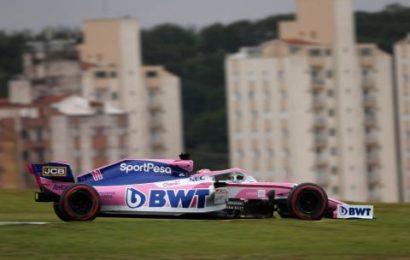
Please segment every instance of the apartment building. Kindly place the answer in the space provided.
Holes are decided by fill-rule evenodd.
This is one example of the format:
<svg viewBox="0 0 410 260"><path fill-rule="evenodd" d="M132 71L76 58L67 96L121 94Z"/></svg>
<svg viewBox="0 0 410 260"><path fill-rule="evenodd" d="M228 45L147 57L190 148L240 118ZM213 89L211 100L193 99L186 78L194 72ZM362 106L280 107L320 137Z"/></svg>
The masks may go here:
<svg viewBox="0 0 410 260"><path fill-rule="evenodd" d="M402 199L407 202L410 201L410 35L404 39L397 43L394 48L396 81L397 119L398 124L399 144L398 148L400 152L401 158L399 166L400 168L400 188L402 191Z"/></svg>
<svg viewBox="0 0 410 260"><path fill-rule="evenodd" d="M304 182L315 182L323 186L329 195L342 199L361 201L373 200L378 201L397 201L399 197L394 134L393 87L391 72L391 57L372 44L356 44L354 32L354 23L351 0L298 0L297 17L295 21L281 22L279 39L270 41L255 47L244 47L237 53L231 55L226 59L227 90L229 125L229 137L231 165L246 168L261 180Z"/></svg>
<svg viewBox="0 0 410 260"><path fill-rule="evenodd" d="M30 186L32 182L26 172L25 163L32 162L58 160L67 161L72 166L75 173L80 173L122 158L174 158L183 150L180 82L178 77L167 71L161 66L143 66L141 62L139 25L134 19L103 19L84 22L84 43L78 46L73 40L53 40L42 42L31 42L27 52L23 56L24 72L9 82L9 98L0 100L0 166L0 187L19 187Z"/></svg>
<svg viewBox="0 0 410 260"><path fill-rule="evenodd" d="M0 119L0 133L2 137L0 141L0 163L3 167L0 171L0 187L14 188L19 187L29 187L33 185L33 179L27 172L27 163L51 161L66 161L70 163L74 172L78 174L109 163L119 158L127 157L127 113L99 102L91 102L79 96L44 96L27 105L23 105L5 100L0 100L0 108L3 112L8 110L8 116Z"/></svg>
<svg viewBox="0 0 410 260"><path fill-rule="evenodd" d="M81 67L78 61L78 54L76 48L76 42L73 40L51 40L47 41L28 42L27 46L27 50L23 55L23 74L16 76L16 78L9 82L9 88L20 88L23 92L27 94L26 100L31 99L33 100L46 95L81 95ZM10 97L13 99L20 100L20 97ZM21 95L17 91L12 92Z"/></svg>
<svg viewBox="0 0 410 260"><path fill-rule="evenodd" d="M84 25L84 42L80 47L80 60L83 66L83 96L91 100L103 100L129 113L129 149L128 153L130 157L141 158L147 157L158 158L174 158L183 150L182 139L182 130L180 88L179 78L159 66L143 66L141 62L139 25L134 19L106 19L86 21Z"/></svg>

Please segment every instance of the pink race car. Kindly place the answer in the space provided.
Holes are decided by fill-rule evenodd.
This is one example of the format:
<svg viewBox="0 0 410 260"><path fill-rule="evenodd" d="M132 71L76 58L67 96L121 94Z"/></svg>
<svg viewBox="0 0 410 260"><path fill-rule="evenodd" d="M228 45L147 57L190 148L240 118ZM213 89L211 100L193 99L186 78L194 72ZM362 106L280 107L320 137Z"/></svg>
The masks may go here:
<svg viewBox="0 0 410 260"><path fill-rule="evenodd" d="M299 184L291 183L258 182L243 170L235 168L218 171L202 170L193 173L193 162L185 155L181 155L179 160L126 159L96 169L75 178L69 165L64 163L56 162L29 165L29 170L34 176L41 191L36 193L35 201L40 202L53 202L54 211L59 218L65 221L85 221L92 220L98 216L115 216L119 217L140 216L218 217L223 218L260 218L273 217L276 210L281 217L298 218L304 220L318 220L324 217L333 218L352 218L373 219L373 206L363 205L358 206L350 205L337 200L328 198L326 192L316 184L308 183Z"/></svg>

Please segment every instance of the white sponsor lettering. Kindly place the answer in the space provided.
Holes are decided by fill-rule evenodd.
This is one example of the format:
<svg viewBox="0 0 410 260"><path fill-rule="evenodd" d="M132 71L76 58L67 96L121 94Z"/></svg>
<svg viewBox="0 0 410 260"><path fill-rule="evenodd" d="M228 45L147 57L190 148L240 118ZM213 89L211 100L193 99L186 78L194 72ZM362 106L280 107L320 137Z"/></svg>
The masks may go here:
<svg viewBox="0 0 410 260"><path fill-rule="evenodd" d="M147 163L131 165L126 163L121 163L120 166L120 171L122 171L126 173L133 172L146 172L163 173L170 174L173 172L172 171L171 167L163 166L158 166L153 163Z"/></svg>

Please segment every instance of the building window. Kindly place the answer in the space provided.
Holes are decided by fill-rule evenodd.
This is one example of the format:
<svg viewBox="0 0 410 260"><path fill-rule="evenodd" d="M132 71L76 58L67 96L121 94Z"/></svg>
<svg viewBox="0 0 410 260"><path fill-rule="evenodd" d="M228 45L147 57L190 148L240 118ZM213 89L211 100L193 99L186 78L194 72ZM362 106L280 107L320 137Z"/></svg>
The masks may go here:
<svg viewBox="0 0 410 260"><path fill-rule="evenodd" d="M238 119L242 118L242 114L241 111L235 111L235 117Z"/></svg>
<svg viewBox="0 0 410 260"><path fill-rule="evenodd" d="M373 55L373 49L371 48L361 48L360 51L360 55L363 56L369 56Z"/></svg>
<svg viewBox="0 0 410 260"><path fill-rule="evenodd" d="M248 96L250 100L253 100L255 97L255 92L252 90L251 89L248 93Z"/></svg>
<svg viewBox="0 0 410 260"><path fill-rule="evenodd" d="M244 152L242 150L238 150L237 153L237 158L242 159L244 158Z"/></svg>
<svg viewBox="0 0 410 260"><path fill-rule="evenodd" d="M286 99L287 98L287 94L286 90L282 90L280 91L281 97L281 98Z"/></svg>
<svg viewBox="0 0 410 260"><path fill-rule="evenodd" d="M310 32L310 36L312 39L316 39L317 37L317 32L316 31L312 31Z"/></svg>
<svg viewBox="0 0 410 260"><path fill-rule="evenodd" d="M104 71L95 71L94 73L94 77L97 78L107 78L107 73Z"/></svg>
<svg viewBox="0 0 410 260"><path fill-rule="evenodd" d="M284 80L284 71L283 70L279 70L278 73L278 78L280 81Z"/></svg>
<svg viewBox="0 0 410 260"><path fill-rule="evenodd" d="M313 83L322 84L323 82L321 75L321 69L317 67L312 67L311 71L310 72Z"/></svg>
<svg viewBox="0 0 410 260"><path fill-rule="evenodd" d="M29 161L29 152L27 151L23 151L21 154L22 159L27 161L28 159Z"/></svg>
<svg viewBox="0 0 410 260"><path fill-rule="evenodd" d="M44 162L45 160L45 150L43 149L36 149L35 151L37 158L38 161L40 162Z"/></svg>
<svg viewBox="0 0 410 260"><path fill-rule="evenodd" d="M72 136L79 136L80 133L78 128L71 128L70 131Z"/></svg>
<svg viewBox="0 0 410 260"><path fill-rule="evenodd" d="M260 157L260 153L258 149L254 149L253 152L254 159L257 159L257 161Z"/></svg>
<svg viewBox="0 0 410 260"><path fill-rule="evenodd" d="M291 46L290 49L290 53L292 54L297 53L300 49L300 48L295 46Z"/></svg>
<svg viewBox="0 0 410 260"><path fill-rule="evenodd" d="M268 158L273 158L274 156L274 150L272 148L268 148L267 151Z"/></svg>
<svg viewBox="0 0 410 260"><path fill-rule="evenodd" d="M334 95L334 91L330 89L329 91L328 89L328 95L329 97L333 97Z"/></svg>
<svg viewBox="0 0 410 260"><path fill-rule="evenodd" d="M327 70L327 72L326 73L328 78L332 78L333 76L333 71L331 70Z"/></svg>
<svg viewBox="0 0 410 260"><path fill-rule="evenodd" d="M149 78L154 78L158 76L158 72L156 71L147 71L146 73L146 77Z"/></svg>
<svg viewBox="0 0 410 260"><path fill-rule="evenodd" d="M258 111L254 110L252 110L251 113L253 119L254 119L258 118Z"/></svg>
<svg viewBox="0 0 410 260"><path fill-rule="evenodd" d="M28 131L24 129L21 131L21 138L24 140L28 139L29 135L28 136Z"/></svg>
<svg viewBox="0 0 410 260"><path fill-rule="evenodd" d="M96 90L95 95L96 99L98 100L103 99L105 91L103 90Z"/></svg>
<svg viewBox="0 0 410 260"><path fill-rule="evenodd" d="M118 98L118 93L116 92L114 92L111 94L112 100L117 100Z"/></svg>
<svg viewBox="0 0 410 260"><path fill-rule="evenodd" d="M314 49L310 49L309 51L309 55L313 57L317 57L321 55L321 49L315 48Z"/></svg>

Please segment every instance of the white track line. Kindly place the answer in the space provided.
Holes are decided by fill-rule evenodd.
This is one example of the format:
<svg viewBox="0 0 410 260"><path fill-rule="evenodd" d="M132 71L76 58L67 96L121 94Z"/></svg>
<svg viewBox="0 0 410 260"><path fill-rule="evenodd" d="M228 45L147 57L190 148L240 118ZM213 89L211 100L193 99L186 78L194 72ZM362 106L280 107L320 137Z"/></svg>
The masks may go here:
<svg viewBox="0 0 410 260"><path fill-rule="evenodd" d="M30 222L14 221L0 221L0 226L11 225L42 225L50 223L51 222Z"/></svg>

